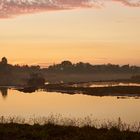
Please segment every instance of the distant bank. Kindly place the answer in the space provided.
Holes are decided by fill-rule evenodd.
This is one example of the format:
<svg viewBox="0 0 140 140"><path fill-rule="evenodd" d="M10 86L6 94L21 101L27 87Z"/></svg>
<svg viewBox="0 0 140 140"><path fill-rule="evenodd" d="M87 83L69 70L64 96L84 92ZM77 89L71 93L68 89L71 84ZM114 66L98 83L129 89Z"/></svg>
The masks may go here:
<svg viewBox="0 0 140 140"><path fill-rule="evenodd" d="M138 66L122 65L124 66L110 64L98 65L91 65L90 63L86 63L80 62L75 64L69 61L63 61L62 63L58 64L51 65L47 68L42 68L39 66L31 66L25 65L21 66L17 65L13 65L9 64L7 59L8 58L4 57L1 59L0 66L0 86L23 86L27 85L30 78L34 75L38 75L38 77L43 78L44 78L45 82L56 84L57 83L61 83L78 82L82 82L101 81L114 80L131 79L133 76L133 80L139 80L140 71L140 67Z"/></svg>

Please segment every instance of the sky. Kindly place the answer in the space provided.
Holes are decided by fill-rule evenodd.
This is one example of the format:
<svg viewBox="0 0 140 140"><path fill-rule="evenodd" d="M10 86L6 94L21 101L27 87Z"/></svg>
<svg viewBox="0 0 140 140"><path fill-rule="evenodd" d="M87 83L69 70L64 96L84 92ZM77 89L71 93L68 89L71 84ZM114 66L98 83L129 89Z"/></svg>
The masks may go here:
<svg viewBox="0 0 140 140"><path fill-rule="evenodd" d="M34 65L38 64L42 66L46 66L54 63L58 63L64 60L69 60L75 63L81 61L85 62L89 62L93 64L108 64L106 63L121 64L140 65L140 0L71 0L0 0L0 57L6 56L11 64L25 64Z"/></svg>

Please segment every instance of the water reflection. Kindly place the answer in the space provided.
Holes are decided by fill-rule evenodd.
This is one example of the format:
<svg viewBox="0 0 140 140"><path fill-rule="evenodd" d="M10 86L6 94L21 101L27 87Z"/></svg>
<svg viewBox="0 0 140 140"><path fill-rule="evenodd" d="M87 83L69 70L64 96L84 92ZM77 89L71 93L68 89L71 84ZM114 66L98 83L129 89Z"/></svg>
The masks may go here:
<svg viewBox="0 0 140 140"><path fill-rule="evenodd" d="M37 91L31 94L25 93L15 90L11 89L7 90L7 88L0 88L3 90L0 90L4 98L8 95L8 98L5 100L0 100L0 114L4 116L13 116L32 117L33 115L38 116L48 116L50 113L55 114L61 114L65 117L84 117L89 116L91 113L95 119L102 120L104 121L104 119L111 120L120 118L127 123L139 122L140 120L140 110L139 112L140 105L140 101L138 98L137 100L132 97L128 99L129 98L123 97L119 97L109 96L100 97L98 96L93 96L78 94L71 95L69 94L63 94L56 92Z"/></svg>
<svg viewBox="0 0 140 140"><path fill-rule="evenodd" d="M90 87L109 87L122 86L134 86L139 87L140 85L140 84L136 83L123 83L119 82L121 83L117 82L112 83L114 82L109 82L107 83L99 83L91 84Z"/></svg>
<svg viewBox="0 0 140 140"><path fill-rule="evenodd" d="M99 94L91 94L75 91L71 91L63 90L65 91L57 90L59 91L55 90L41 89L40 89L32 87L29 87L25 88L9 88L9 90L16 90L20 93L23 94L27 93L26 94L36 93L36 94L40 92L49 93L47 92L51 93L55 92L59 94L59 93L64 94L72 95L81 94L90 96L105 97L103 96L107 97L108 95L108 97L113 96L111 97L116 97L116 99L140 99L140 95L138 94L118 94L120 93L116 94L112 93L113 94L101 94L103 95ZM0 87L0 92L3 98L3 99L7 98L8 94L8 87Z"/></svg>
<svg viewBox="0 0 140 140"><path fill-rule="evenodd" d="M109 87L124 86L133 86L140 87L140 83L129 83L125 82L127 83L119 82L90 82L86 83L80 83L72 84L69 86L76 87Z"/></svg>
<svg viewBox="0 0 140 140"><path fill-rule="evenodd" d="M6 87L0 87L0 92L3 98L5 99L8 95L8 88Z"/></svg>

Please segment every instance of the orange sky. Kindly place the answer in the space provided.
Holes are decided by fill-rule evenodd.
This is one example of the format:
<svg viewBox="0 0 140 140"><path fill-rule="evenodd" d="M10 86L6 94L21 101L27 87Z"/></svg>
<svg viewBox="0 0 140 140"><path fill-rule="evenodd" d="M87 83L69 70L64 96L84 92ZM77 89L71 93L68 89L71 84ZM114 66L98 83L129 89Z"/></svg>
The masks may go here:
<svg viewBox="0 0 140 140"><path fill-rule="evenodd" d="M9 59L10 63L17 64L15 63L24 64L26 63L31 64L38 64L47 65L52 63L56 63L66 59L75 62L81 61L88 62L95 64L111 63L126 64L135 64L140 65L139 57L140 55L140 7L132 7L126 6L120 3L114 2L107 2L103 7L99 8L76 8L72 10L55 10L40 13L31 14L17 15L12 18L0 18L0 57L5 56ZM1 16L1 9L0 14Z"/></svg>

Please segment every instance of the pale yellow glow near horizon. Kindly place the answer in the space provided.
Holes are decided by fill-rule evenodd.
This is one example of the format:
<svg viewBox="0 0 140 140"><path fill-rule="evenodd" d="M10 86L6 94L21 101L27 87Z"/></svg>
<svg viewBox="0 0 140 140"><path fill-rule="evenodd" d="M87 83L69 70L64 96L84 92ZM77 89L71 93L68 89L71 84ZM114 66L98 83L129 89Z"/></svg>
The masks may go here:
<svg viewBox="0 0 140 140"><path fill-rule="evenodd" d="M38 64L42 63L46 64L57 63L64 60L69 60L73 62L83 61L84 62L89 62L93 64L113 63L118 64L123 64L140 65L139 57L140 55L140 14L140 8L132 8L123 6L118 4L114 5L109 3L105 8L99 9L81 9L73 10L57 11L35 14L20 16L10 19L0 19L0 57L5 56L8 58L10 63L17 64Z"/></svg>

